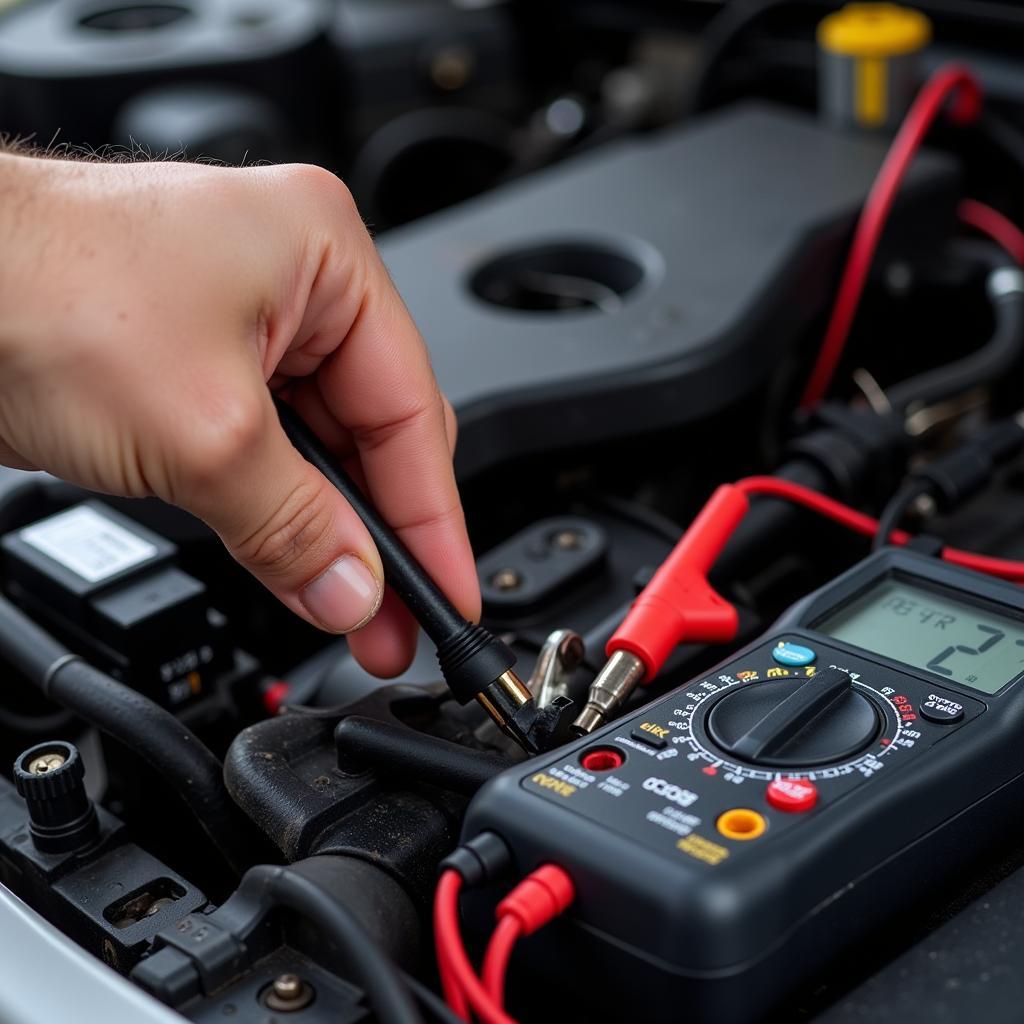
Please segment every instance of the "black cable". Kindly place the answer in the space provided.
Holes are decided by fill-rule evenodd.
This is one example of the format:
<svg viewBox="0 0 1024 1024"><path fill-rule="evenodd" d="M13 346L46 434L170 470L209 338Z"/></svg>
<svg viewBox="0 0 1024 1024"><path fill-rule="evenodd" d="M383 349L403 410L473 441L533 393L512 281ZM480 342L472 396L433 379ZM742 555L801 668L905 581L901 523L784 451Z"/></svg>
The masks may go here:
<svg viewBox="0 0 1024 1024"><path fill-rule="evenodd" d="M7 599L0 596L0 655L14 666L47 697L138 755L158 772L179 794L230 866L239 873L252 861L254 839L252 826L230 798L223 783L221 763L199 739L171 713L141 694L76 657Z"/></svg>
<svg viewBox="0 0 1024 1024"><path fill-rule="evenodd" d="M1016 267L1006 266L989 273L987 287L992 303L995 326L990 340L978 350L962 358L925 372L895 385L886 392L887 399L897 413L905 415L911 406L932 404L966 392L977 386L996 382L1016 366L1024 353L1024 274Z"/></svg>
<svg viewBox="0 0 1024 1024"><path fill-rule="evenodd" d="M924 495L930 495L939 511L946 512L959 507L987 486L1000 466L1019 456L1024 448L1024 426L1014 417L993 422L971 436L968 440L916 470L904 483L883 510L872 546L873 551L887 543L891 533L900 523L912 504Z"/></svg>
<svg viewBox="0 0 1024 1024"><path fill-rule="evenodd" d="M684 113L691 116L704 110L710 98L715 78L728 53L753 24L774 9L785 6L793 0L747 0L743 2L726 3L707 23L700 37L701 54L688 99L684 107Z"/></svg>
<svg viewBox="0 0 1024 1024"><path fill-rule="evenodd" d="M485 751L476 751L451 742L407 727L362 716L350 716L341 720L335 730L334 737L342 770L360 771L369 766L376 767L455 792L472 795L493 777L513 763L507 759Z"/></svg>
<svg viewBox="0 0 1024 1024"><path fill-rule="evenodd" d="M403 972L403 979L417 1000L430 1014L434 1019L444 1024L463 1024L461 1018L457 1017L439 995L414 977Z"/></svg>
<svg viewBox="0 0 1024 1024"><path fill-rule="evenodd" d="M912 505L920 498L931 493L932 489L930 482L924 479L913 479L901 487L885 506L879 517L878 528L872 541L871 550L875 551L889 543L889 538L893 531L898 528Z"/></svg>
<svg viewBox="0 0 1024 1024"><path fill-rule="evenodd" d="M423 1020L414 1003L401 972L378 948L347 907L331 897L327 891L288 867L259 865L246 872L238 891L258 887L272 904L295 912L312 924L343 952L353 972L354 979L365 991L376 1020L383 1024L423 1024Z"/></svg>
<svg viewBox="0 0 1024 1024"><path fill-rule="evenodd" d="M288 403L277 400L278 413L286 435L298 451L338 490L357 513L369 532L380 554L388 584L393 587L435 644L439 645L451 635L460 631L468 624L375 509L348 473L343 469Z"/></svg>
<svg viewBox="0 0 1024 1024"><path fill-rule="evenodd" d="M982 135L1014 163L1024 172L1024 132L1014 123L987 107L981 113L977 126Z"/></svg>
<svg viewBox="0 0 1024 1024"><path fill-rule="evenodd" d="M341 493L363 522L380 555L388 585L395 591L437 648L437 658L443 677L456 699L463 704L477 698L498 725L528 752L535 753L546 743L562 709L552 707L539 712L526 686L511 672L517 658L508 646L486 629L465 619L438 587L351 478L289 404L280 399L274 399L283 429L295 448Z"/></svg>

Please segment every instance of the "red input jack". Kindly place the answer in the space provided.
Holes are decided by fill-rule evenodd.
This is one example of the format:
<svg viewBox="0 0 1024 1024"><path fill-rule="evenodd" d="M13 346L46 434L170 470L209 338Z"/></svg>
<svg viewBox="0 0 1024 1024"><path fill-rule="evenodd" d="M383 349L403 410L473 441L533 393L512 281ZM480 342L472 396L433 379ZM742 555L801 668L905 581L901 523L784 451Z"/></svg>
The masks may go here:
<svg viewBox="0 0 1024 1024"><path fill-rule="evenodd" d="M580 760L582 767L588 770L597 772L614 770L622 766L625 760L624 754L615 748L609 747L598 747L586 751L581 755Z"/></svg>

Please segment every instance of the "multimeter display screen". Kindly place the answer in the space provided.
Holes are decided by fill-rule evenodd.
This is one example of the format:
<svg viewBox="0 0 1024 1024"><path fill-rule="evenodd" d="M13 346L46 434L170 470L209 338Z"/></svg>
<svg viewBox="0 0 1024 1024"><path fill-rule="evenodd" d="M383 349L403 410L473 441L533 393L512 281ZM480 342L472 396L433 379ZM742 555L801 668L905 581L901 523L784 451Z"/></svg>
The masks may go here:
<svg viewBox="0 0 1024 1024"><path fill-rule="evenodd" d="M983 693L993 694L1024 671L1024 622L892 577L879 582L858 597L814 626L816 630L847 643L937 675Z"/></svg>

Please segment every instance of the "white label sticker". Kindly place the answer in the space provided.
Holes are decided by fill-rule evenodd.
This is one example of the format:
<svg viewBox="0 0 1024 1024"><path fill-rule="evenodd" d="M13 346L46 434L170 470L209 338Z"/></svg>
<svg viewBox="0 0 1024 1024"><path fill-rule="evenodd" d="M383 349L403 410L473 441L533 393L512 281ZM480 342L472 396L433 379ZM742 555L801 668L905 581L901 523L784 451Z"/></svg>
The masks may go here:
<svg viewBox="0 0 1024 1024"><path fill-rule="evenodd" d="M126 569L144 562L158 553L156 547L88 506L79 506L58 514L22 530L19 535L27 543L86 580L93 583L106 579Z"/></svg>

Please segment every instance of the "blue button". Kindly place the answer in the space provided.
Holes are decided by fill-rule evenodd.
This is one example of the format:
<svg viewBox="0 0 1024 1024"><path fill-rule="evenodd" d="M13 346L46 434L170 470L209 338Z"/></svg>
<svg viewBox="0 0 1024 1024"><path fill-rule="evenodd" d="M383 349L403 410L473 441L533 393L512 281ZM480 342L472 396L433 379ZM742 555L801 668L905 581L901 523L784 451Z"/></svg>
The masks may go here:
<svg viewBox="0 0 1024 1024"><path fill-rule="evenodd" d="M772 655L775 661L782 665L793 667L807 666L816 660L816 652L811 648L788 642L780 642L773 650Z"/></svg>

